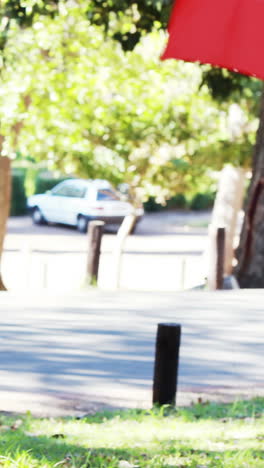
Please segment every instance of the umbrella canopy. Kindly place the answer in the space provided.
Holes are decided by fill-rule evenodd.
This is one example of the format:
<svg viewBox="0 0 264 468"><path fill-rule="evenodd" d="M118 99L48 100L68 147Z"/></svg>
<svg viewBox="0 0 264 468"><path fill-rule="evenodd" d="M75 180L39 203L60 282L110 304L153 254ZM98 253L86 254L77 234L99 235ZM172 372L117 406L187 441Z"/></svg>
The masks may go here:
<svg viewBox="0 0 264 468"><path fill-rule="evenodd" d="M166 48L161 58L166 59L174 58L192 62L197 61L226 68L264 79L264 36L263 32L264 14L264 0L176 0L169 23L169 40Z"/></svg>

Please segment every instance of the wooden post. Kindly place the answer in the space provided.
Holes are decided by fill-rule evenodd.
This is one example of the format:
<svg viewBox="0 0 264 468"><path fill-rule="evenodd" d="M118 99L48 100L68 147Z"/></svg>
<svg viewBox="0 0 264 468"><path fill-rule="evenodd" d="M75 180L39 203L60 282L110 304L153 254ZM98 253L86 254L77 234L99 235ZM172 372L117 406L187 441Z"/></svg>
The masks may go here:
<svg viewBox="0 0 264 468"><path fill-rule="evenodd" d="M26 288L30 286L30 265L32 253L31 244L27 241L25 241L22 245L21 249L21 253L23 269L24 273L23 275L24 283L24 287Z"/></svg>
<svg viewBox="0 0 264 468"><path fill-rule="evenodd" d="M224 276L225 254L225 240L226 232L225 228L219 228L217 229L216 238L216 289L222 289L223 285Z"/></svg>
<svg viewBox="0 0 264 468"><path fill-rule="evenodd" d="M209 290L219 290L223 288L224 275L225 253L225 233L226 231L224 227L220 227L216 229L211 227L209 231L210 243L211 244L209 253L210 259L210 270L208 276L207 285Z"/></svg>
<svg viewBox="0 0 264 468"><path fill-rule="evenodd" d="M88 251L87 274L87 283L90 285L96 285L98 278L99 263L101 244L102 236L105 223L102 221L92 221L89 223L88 234Z"/></svg>
<svg viewBox="0 0 264 468"><path fill-rule="evenodd" d="M11 176L10 159L6 157L0 156L0 263L1 261L1 256L3 248L4 239L6 228L6 222L9 214L11 193ZM0 290L7 290L3 282L1 274L1 262L0 265Z"/></svg>
<svg viewBox="0 0 264 468"><path fill-rule="evenodd" d="M170 324L160 323L158 326L156 342L155 367L154 368L153 397L153 404L164 405L166 404L171 405L175 405L176 401L177 384L178 376L179 354L181 331L181 326L178 324Z"/></svg>
<svg viewBox="0 0 264 468"><path fill-rule="evenodd" d="M43 288L47 288L48 286L48 264L46 260L47 259L44 259L43 264Z"/></svg>
<svg viewBox="0 0 264 468"><path fill-rule="evenodd" d="M180 290L184 290L185 289L185 285L186 269L186 259L184 256L181 260L181 264L180 279Z"/></svg>

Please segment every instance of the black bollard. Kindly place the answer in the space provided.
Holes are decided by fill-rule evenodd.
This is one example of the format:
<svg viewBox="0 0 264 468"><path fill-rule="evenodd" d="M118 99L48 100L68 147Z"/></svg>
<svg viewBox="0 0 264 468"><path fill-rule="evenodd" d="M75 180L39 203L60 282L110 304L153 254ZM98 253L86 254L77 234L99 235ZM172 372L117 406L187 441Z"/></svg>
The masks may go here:
<svg viewBox="0 0 264 468"><path fill-rule="evenodd" d="M159 405L163 405L167 404L171 405L175 405L176 401L177 384L178 376L179 354L181 331L181 326L178 324L170 324L160 323L158 326L156 342L155 367L154 368L153 395L153 404Z"/></svg>

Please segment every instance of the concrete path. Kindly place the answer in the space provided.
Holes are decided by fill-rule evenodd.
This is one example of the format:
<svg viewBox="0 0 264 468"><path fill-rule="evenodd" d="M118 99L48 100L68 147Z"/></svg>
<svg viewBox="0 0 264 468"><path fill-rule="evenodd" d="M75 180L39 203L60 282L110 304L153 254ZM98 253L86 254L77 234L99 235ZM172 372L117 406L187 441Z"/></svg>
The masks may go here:
<svg viewBox="0 0 264 468"><path fill-rule="evenodd" d="M182 339L179 378L178 404L185 404L199 397L224 400L264 394L263 291L231 291L208 293L202 291L181 293L133 292L129 291L115 292L93 290L79 295L36 295L32 297L7 293L0 293L0 400L1 410L23 411L30 410L38 414L80 414L103 407L151 407L153 366L156 329L158 322L172 322L182 324Z"/></svg>

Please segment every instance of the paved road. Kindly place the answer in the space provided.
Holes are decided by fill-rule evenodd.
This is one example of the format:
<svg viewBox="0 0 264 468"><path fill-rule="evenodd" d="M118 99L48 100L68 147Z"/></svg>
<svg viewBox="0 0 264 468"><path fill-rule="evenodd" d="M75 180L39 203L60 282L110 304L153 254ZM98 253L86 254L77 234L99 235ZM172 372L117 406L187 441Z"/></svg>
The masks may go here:
<svg viewBox="0 0 264 468"><path fill-rule="evenodd" d="M41 414L51 414L84 413L89 410L107 405L118 407L149 407L151 403L151 394L156 326L160 321L181 323L183 328L179 377L179 404L187 403L201 395L205 398L216 399L228 399L243 396L264 394L263 343L263 291L225 291L214 293L198 292L174 293L112 292L92 290L86 293L75 295L20 295L8 293L0 293L1 322L0 327L0 399L1 409L24 411L28 409Z"/></svg>
<svg viewBox="0 0 264 468"><path fill-rule="evenodd" d="M179 290L183 287L188 288L203 282L206 268L203 255L207 245L207 229L204 227L210 218L210 213L185 213L166 212L162 213L147 214L139 225L137 234L129 237L126 241L122 264L121 288L126 289L149 290ZM9 218L7 235L5 241L5 249L3 257L3 274L9 290L28 290L44 288L55 291L79 291L84 279L87 256L87 236L78 233L75 229L57 226L33 226L29 217ZM103 238L102 251L99 274L99 286L103 289L111 289L113 285L113 251L115 244L115 234L109 230Z"/></svg>

